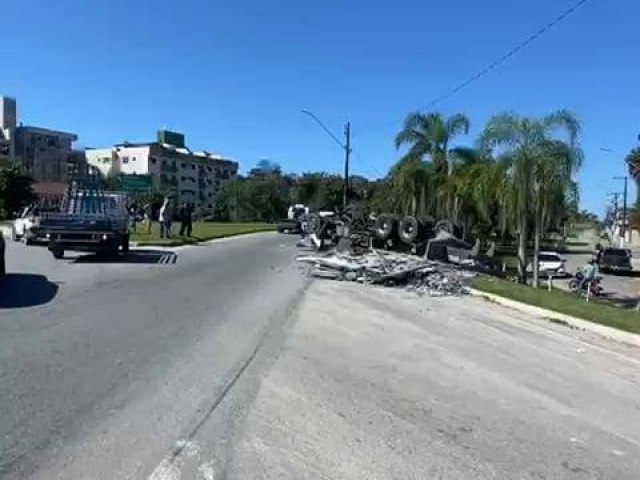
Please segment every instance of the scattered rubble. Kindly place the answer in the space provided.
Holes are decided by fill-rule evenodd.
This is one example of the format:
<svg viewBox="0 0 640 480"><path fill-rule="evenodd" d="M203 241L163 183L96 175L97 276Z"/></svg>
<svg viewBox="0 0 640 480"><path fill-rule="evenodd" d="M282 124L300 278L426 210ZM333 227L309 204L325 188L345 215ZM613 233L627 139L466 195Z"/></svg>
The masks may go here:
<svg viewBox="0 0 640 480"><path fill-rule="evenodd" d="M298 263L304 266L306 274L318 278L358 282L369 285L404 286L408 290L422 294L427 293L431 295L458 295L468 293L467 281L477 274L456 266L430 260L414 255L374 249L362 253L342 252L335 250L326 253L310 252L301 252L297 259ZM311 250L304 241L298 244L304 250Z"/></svg>

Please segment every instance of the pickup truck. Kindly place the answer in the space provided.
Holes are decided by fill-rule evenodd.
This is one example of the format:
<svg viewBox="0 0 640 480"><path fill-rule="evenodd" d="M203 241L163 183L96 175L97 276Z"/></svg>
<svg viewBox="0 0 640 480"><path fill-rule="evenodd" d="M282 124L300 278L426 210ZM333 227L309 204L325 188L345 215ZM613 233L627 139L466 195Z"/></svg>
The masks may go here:
<svg viewBox="0 0 640 480"><path fill-rule="evenodd" d="M628 273L632 271L631 256L630 251L622 248L605 248L599 256L598 261L599 267L602 272L623 272Z"/></svg>
<svg viewBox="0 0 640 480"><path fill-rule="evenodd" d="M126 194L115 192L108 192L93 188L83 188L74 184L69 187L62 204L61 211L54 213L44 213L40 220L39 233L48 243L48 248L56 259L64 258L65 250L84 251L117 255L121 246L123 253L129 250L129 219L126 207L127 198Z"/></svg>

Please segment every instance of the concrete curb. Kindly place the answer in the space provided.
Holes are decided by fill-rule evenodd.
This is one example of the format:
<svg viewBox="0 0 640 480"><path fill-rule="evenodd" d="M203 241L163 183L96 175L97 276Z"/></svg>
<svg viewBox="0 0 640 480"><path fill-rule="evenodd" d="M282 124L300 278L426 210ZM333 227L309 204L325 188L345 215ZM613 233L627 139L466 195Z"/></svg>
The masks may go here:
<svg viewBox="0 0 640 480"><path fill-rule="evenodd" d="M172 246L169 245L151 242L130 242L130 247L141 248L160 248L173 249L200 246L208 244L213 244L240 238L247 237L258 236L276 233L275 230L268 230L264 231L235 234L191 243Z"/></svg>
<svg viewBox="0 0 640 480"><path fill-rule="evenodd" d="M616 329L608 326L602 325L557 312L543 308L530 305L500 296L495 294L489 293L474 289L470 289L470 294L479 297L483 297L506 307L514 309L519 311L551 320L557 320L575 328L592 332L609 339L639 347L640 347L640 335ZM639 314L639 323L640 321L640 312Z"/></svg>

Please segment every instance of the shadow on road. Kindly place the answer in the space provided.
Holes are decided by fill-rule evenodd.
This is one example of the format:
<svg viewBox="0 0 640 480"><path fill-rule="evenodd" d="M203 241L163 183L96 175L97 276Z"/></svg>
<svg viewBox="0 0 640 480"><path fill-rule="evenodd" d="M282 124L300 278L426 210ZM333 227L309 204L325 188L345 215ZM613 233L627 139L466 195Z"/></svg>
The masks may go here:
<svg viewBox="0 0 640 480"><path fill-rule="evenodd" d="M54 298L58 291L58 285L49 281L45 276L36 274L28 274L10 273L0 279L0 309L20 308L41 305L49 302Z"/></svg>
<svg viewBox="0 0 640 480"><path fill-rule="evenodd" d="M89 254L76 257L72 262L76 264L144 264L148 265L153 264L176 264L178 256L174 251L168 251L147 249L145 250L133 250L126 253L122 253L114 256L101 254Z"/></svg>

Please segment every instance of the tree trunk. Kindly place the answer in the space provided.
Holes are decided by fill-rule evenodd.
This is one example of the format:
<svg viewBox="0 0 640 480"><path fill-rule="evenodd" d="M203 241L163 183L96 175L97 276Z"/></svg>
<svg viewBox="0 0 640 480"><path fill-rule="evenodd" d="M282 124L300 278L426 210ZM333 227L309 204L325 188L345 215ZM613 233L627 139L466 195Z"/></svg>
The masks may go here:
<svg viewBox="0 0 640 480"><path fill-rule="evenodd" d="M542 225L541 216L537 211L535 216L534 237L534 243L533 266L533 288L539 288L540 283L539 278L539 257L540 245L541 229Z"/></svg>
<svg viewBox="0 0 640 480"><path fill-rule="evenodd" d="M519 234L518 257L518 272L520 280L520 283L525 284L527 283L526 271L528 227L527 222L527 212L520 212L519 227Z"/></svg>
<svg viewBox="0 0 640 480"><path fill-rule="evenodd" d="M421 185L420 190L420 201L419 214L422 218L422 216L426 216L426 190L425 185Z"/></svg>

